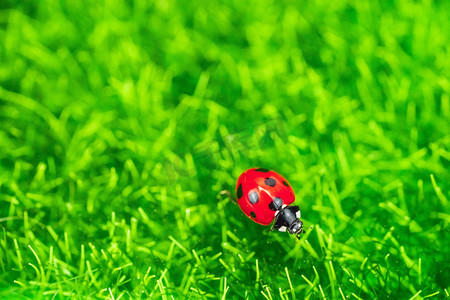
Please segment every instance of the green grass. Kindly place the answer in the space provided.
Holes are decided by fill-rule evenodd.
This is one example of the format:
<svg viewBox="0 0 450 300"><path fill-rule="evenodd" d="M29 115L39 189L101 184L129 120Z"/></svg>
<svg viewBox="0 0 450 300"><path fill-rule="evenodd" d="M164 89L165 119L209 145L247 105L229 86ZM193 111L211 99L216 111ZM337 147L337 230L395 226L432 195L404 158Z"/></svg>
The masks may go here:
<svg viewBox="0 0 450 300"><path fill-rule="evenodd" d="M0 2L0 299L46 298L193 299L440 299L450 298L450 37L449 1L232 1L7 1ZM221 190L232 190L241 171L257 166L274 169L287 178L294 189L307 231L300 240L253 223L228 199L219 200Z"/></svg>

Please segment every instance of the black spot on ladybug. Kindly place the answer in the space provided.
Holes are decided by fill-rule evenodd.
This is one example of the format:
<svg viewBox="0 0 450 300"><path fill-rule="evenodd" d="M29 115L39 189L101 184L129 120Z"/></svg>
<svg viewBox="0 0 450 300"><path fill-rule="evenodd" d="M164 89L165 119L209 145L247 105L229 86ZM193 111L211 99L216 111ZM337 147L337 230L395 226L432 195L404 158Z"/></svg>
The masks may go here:
<svg viewBox="0 0 450 300"><path fill-rule="evenodd" d="M256 218L256 216L255 212L252 211L250 214L252 218Z"/></svg>
<svg viewBox="0 0 450 300"><path fill-rule="evenodd" d="M266 178L265 180L265 184L271 187L274 187L276 184L276 180L272 178Z"/></svg>
<svg viewBox="0 0 450 300"><path fill-rule="evenodd" d="M255 169L255 171L260 172L267 172L271 171L265 168L257 168L259 169Z"/></svg>
<svg viewBox="0 0 450 300"><path fill-rule="evenodd" d="M239 200L243 195L242 186L242 184L240 184L237 190L237 196Z"/></svg>
<svg viewBox="0 0 450 300"><path fill-rule="evenodd" d="M277 197L275 198L274 198L272 202L269 205L269 209L274 210L272 211L277 211L281 209L283 204L283 202L281 198Z"/></svg>
<svg viewBox="0 0 450 300"><path fill-rule="evenodd" d="M289 184L285 181L282 182L285 186L289 187Z"/></svg>
<svg viewBox="0 0 450 300"><path fill-rule="evenodd" d="M269 205L269 209L273 211L277 211L277 209L275 207L273 202L272 201Z"/></svg>
<svg viewBox="0 0 450 300"><path fill-rule="evenodd" d="M250 202L253 204L257 203L259 200L259 194L255 191L251 191L248 195Z"/></svg>

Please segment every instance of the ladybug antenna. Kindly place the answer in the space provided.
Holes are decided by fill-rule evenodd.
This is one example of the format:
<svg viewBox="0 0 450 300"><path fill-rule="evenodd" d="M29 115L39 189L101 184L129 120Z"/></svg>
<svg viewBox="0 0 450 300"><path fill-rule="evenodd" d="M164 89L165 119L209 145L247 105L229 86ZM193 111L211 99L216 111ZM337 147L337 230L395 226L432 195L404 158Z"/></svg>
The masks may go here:
<svg viewBox="0 0 450 300"><path fill-rule="evenodd" d="M220 195L220 199L218 200L223 200L224 196L223 198L224 195L230 199L230 201L236 204L237 204L237 203L236 199L232 196L229 190L223 190L219 193Z"/></svg>

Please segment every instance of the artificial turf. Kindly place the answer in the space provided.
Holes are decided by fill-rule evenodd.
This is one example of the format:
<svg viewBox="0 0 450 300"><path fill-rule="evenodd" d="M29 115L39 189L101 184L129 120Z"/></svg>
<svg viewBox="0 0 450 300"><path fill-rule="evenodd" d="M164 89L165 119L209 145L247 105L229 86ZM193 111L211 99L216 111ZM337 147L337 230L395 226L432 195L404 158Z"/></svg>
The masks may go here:
<svg viewBox="0 0 450 300"><path fill-rule="evenodd" d="M450 208L450 37L449 1L319 1L232 0L228 1L55 1L4 1L0 3L0 299L52 298L177 299L438 299L450 298ZM233 191L240 172L255 166L273 169L287 178L293 187L306 230L300 241L285 233L271 232L247 218L221 191Z"/></svg>

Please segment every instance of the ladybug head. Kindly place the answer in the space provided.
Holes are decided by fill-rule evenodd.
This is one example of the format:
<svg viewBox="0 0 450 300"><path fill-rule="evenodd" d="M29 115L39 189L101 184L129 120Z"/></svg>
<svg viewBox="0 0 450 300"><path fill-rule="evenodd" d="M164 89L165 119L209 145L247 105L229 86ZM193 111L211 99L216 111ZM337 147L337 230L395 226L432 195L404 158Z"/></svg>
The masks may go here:
<svg viewBox="0 0 450 300"><path fill-rule="evenodd" d="M292 223L290 227L288 229L289 233L294 234L298 238L300 238L300 235L303 231L303 222L298 219L296 221Z"/></svg>

